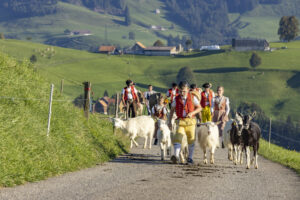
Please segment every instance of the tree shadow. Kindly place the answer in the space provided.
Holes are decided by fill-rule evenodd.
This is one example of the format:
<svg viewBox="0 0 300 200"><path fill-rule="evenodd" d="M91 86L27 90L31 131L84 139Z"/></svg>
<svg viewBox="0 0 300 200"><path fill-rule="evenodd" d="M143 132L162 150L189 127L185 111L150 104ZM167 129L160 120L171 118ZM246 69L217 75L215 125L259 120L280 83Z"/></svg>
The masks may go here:
<svg viewBox="0 0 300 200"><path fill-rule="evenodd" d="M287 81L288 86L295 89L300 88L300 72L297 73L288 80Z"/></svg>
<svg viewBox="0 0 300 200"><path fill-rule="evenodd" d="M187 55L183 55L179 54L180 55L175 55L175 58L191 58L200 57L214 55L220 54L225 52L227 50L212 50L210 51L201 51L197 53Z"/></svg>
<svg viewBox="0 0 300 200"><path fill-rule="evenodd" d="M112 21L117 24L122 26L126 26L126 25L125 21L124 21L113 19Z"/></svg>
<svg viewBox="0 0 300 200"><path fill-rule="evenodd" d="M125 154L109 162L115 163L119 163L134 164L141 164L158 165L164 165L171 164L169 157L168 158L167 156L165 161L160 160L160 156L158 156L147 154Z"/></svg>
<svg viewBox="0 0 300 200"><path fill-rule="evenodd" d="M194 70L195 73L225 73L240 72L249 71L249 68L243 67L228 67L230 68L226 67L222 67L224 68L216 68L208 69Z"/></svg>

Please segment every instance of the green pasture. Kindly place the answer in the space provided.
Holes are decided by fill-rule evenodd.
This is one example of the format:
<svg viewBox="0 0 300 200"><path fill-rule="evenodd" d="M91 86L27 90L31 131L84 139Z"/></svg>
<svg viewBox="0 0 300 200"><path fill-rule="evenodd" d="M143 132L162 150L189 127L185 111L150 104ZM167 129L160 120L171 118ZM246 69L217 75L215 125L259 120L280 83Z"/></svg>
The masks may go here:
<svg viewBox="0 0 300 200"><path fill-rule="evenodd" d="M156 87L161 88L168 88L172 82L176 81L176 76L178 71L181 67L188 66L194 69L198 86L207 81L214 83L213 90L218 85L225 85L226 95L230 97L232 103L232 107L235 107L242 101L258 103L268 115L278 119L285 118L290 114L295 120L299 119L300 114L296 111L300 106L297 102L300 97L299 86L297 79L300 68L300 64L297 58L300 53L300 42L282 43L272 43L271 46L278 49L272 52L258 52L262 59L262 65L255 70L250 69L249 64L249 59L252 52L236 52L225 46L225 51L217 52L197 52L180 57L153 57L129 55L117 56L110 56L99 54L88 53L88 52L48 46L34 43L11 40L0 41L0 50L21 60L27 59L34 54L37 56L38 62L34 64L36 70L50 82L53 82L59 89L61 80L64 79L64 94L72 99L81 94L83 90L82 85L82 81L91 81L95 98L102 96L106 89L110 95L121 91L126 79L131 78L137 83L144 85L152 84ZM52 58L43 57L37 52L48 48L54 48L55 54ZM146 87L140 87L141 91L145 91ZM297 81L288 81L292 79ZM287 49L280 49L284 47Z"/></svg>

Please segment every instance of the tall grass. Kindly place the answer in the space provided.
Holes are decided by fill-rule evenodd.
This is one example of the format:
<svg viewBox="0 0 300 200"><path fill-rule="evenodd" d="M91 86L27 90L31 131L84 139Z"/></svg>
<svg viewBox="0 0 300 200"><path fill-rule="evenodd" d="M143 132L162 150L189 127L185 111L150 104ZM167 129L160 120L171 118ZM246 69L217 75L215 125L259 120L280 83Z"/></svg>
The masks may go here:
<svg viewBox="0 0 300 200"><path fill-rule="evenodd" d="M271 144L269 149L269 147L268 142L264 140L260 140L260 145L259 154L268 159L281 164L288 167L294 169L299 175L300 173L300 153L296 151L293 151L285 149L274 144Z"/></svg>
<svg viewBox="0 0 300 200"><path fill-rule="evenodd" d="M128 143L123 137L112 135L112 125L107 121L99 120L99 116L95 115L91 116L89 121L87 122L83 115L82 111L74 107L70 102L54 101L53 105L50 137L46 136L48 105L48 100L50 85L34 71L30 64L26 62L19 62L12 58L0 53L0 97L0 138L0 186L12 186L44 179L48 177L83 168L89 167L113 158L127 149ZM65 99L55 91L54 96L54 100ZM2 97L16 97L13 99L7 99Z"/></svg>

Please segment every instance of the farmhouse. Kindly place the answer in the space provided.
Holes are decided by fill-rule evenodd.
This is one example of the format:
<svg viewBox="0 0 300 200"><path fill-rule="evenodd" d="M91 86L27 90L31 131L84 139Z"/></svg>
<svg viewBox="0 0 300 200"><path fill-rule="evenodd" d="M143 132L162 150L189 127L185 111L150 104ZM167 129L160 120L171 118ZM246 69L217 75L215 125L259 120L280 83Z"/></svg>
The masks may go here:
<svg viewBox="0 0 300 200"><path fill-rule="evenodd" d="M100 53L111 54L115 54L116 52L116 47L114 46L100 46L99 51Z"/></svg>
<svg viewBox="0 0 300 200"><path fill-rule="evenodd" d="M264 51L270 50L270 47L268 42L264 39L232 39L232 47L237 51L249 51L253 50Z"/></svg>
<svg viewBox="0 0 300 200"><path fill-rule="evenodd" d="M97 100L97 101L95 105L95 112L106 114L108 114L108 111L111 105L112 107L115 103L115 99L107 97L106 95L105 97L103 97Z"/></svg>
<svg viewBox="0 0 300 200"><path fill-rule="evenodd" d="M169 56L173 55L178 54L177 48L175 46L169 47L163 47L151 46L153 47L149 47L145 48L144 53L145 55L152 56Z"/></svg>
<svg viewBox="0 0 300 200"><path fill-rule="evenodd" d="M136 42L135 45L130 48L126 50L126 54L131 54L140 55L144 55L144 51L146 48L142 43L138 42Z"/></svg>

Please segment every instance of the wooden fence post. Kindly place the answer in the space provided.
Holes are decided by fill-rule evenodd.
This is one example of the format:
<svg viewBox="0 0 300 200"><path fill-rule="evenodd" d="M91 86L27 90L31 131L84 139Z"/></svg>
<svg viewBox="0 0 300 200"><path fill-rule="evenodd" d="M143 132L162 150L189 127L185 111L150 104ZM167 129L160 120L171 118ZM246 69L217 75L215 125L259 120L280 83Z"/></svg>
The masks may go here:
<svg viewBox="0 0 300 200"><path fill-rule="evenodd" d="M116 94L115 105L115 118L118 118L118 107L119 97L119 93ZM114 126L113 125L113 130L115 136L116 134L116 130Z"/></svg>
<svg viewBox="0 0 300 200"><path fill-rule="evenodd" d="M89 82L85 82L83 83L84 87L84 106L85 116L88 120L89 119L90 105L90 101L91 93L90 95L91 89L91 83Z"/></svg>
<svg viewBox="0 0 300 200"><path fill-rule="evenodd" d="M269 130L269 147L270 149L270 145L271 135L271 128L272 122L270 117Z"/></svg>
<svg viewBox="0 0 300 200"><path fill-rule="evenodd" d="M62 95L63 91L64 83L64 79L62 79L61 82L60 94Z"/></svg>
<svg viewBox="0 0 300 200"><path fill-rule="evenodd" d="M49 106L48 121L47 132L47 136L49 136L50 130L51 117L52 111L52 106L53 94L54 84L51 84L51 89L50 93Z"/></svg>

